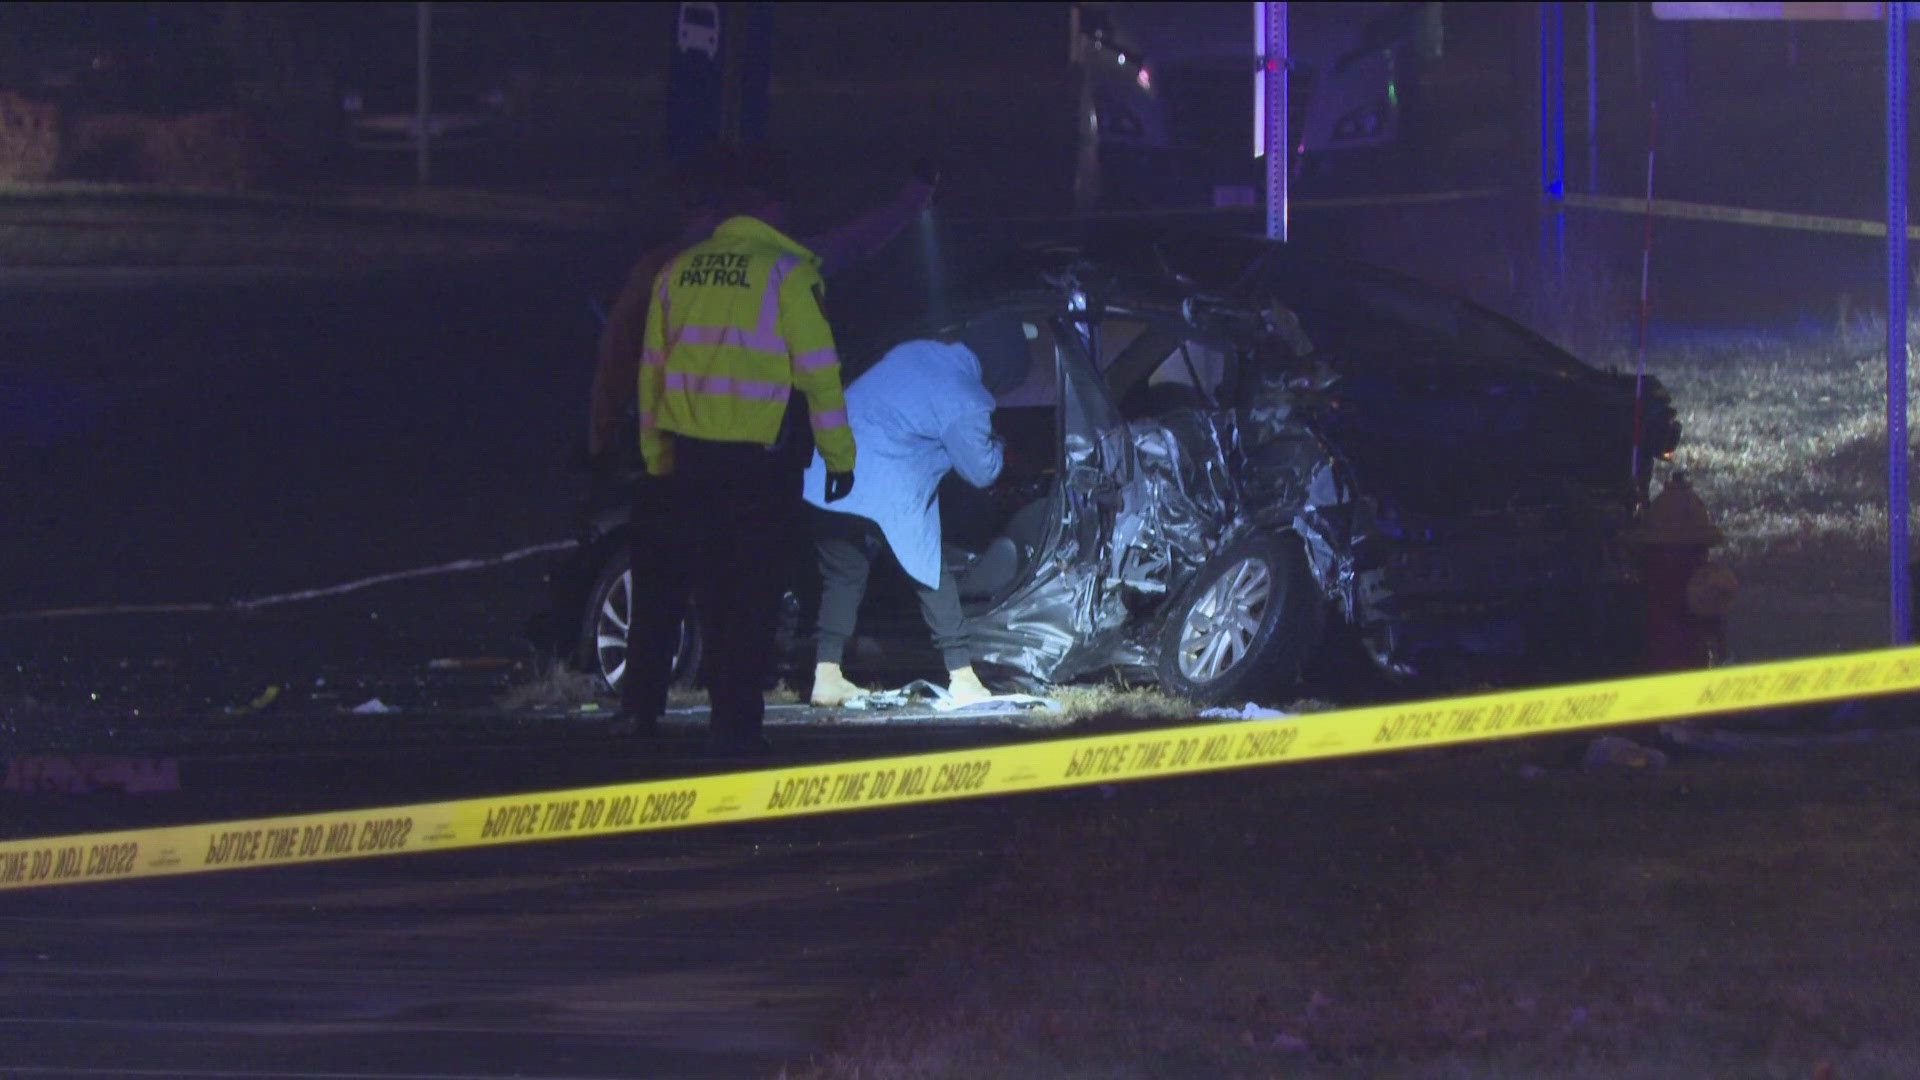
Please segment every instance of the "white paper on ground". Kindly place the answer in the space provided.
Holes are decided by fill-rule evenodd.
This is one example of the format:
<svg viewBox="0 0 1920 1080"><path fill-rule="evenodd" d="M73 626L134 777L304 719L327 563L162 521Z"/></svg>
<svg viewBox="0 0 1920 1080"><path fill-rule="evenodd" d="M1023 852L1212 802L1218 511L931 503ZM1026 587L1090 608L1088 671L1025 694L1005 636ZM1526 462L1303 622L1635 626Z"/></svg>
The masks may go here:
<svg viewBox="0 0 1920 1080"><path fill-rule="evenodd" d="M1259 706L1252 702L1248 702L1238 709L1218 707L1201 710L1197 716L1204 718L1243 719L1270 719L1285 718L1295 715L1284 711Z"/></svg>
<svg viewBox="0 0 1920 1080"><path fill-rule="evenodd" d="M1057 701L1029 694L1000 694L963 705L955 705L948 689L925 680L915 680L898 689L873 691L852 697L842 707L850 711L869 711L908 707L919 705L929 707L938 712L966 713L1001 712L1011 707L1026 709L1037 708L1056 713L1062 709Z"/></svg>

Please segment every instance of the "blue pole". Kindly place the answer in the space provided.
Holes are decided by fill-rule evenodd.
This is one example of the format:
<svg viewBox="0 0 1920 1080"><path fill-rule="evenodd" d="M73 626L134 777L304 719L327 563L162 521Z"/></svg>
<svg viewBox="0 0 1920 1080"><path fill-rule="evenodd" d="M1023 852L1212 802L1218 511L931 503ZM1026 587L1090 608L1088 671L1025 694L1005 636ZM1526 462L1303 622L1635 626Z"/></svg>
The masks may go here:
<svg viewBox="0 0 1920 1080"><path fill-rule="evenodd" d="M1562 268L1565 248L1565 220L1564 205L1566 165L1564 32L1562 5L1557 2L1543 2L1538 4L1540 37L1540 135L1541 191L1548 204L1542 223L1542 245L1549 264L1557 273Z"/></svg>
<svg viewBox="0 0 1920 1080"><path fill-rule="evenodd" d="M1887 355L1888 523L1891 594L1891 636L1894 644L1911 642L1911 600L1908 561L1909 493L1907 471L1907 267L1906 12L1906 2L1886 4L1886 86L1887 228Z"/></svg>

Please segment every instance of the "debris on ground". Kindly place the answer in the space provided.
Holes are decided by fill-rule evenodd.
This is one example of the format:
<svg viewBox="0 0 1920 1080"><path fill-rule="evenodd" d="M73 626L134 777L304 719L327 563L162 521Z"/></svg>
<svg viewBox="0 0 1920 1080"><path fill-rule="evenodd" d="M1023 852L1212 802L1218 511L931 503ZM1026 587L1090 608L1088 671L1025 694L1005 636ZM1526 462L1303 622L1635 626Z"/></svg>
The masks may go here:
<svg viewBox="0 0 1920 1080"><path fill-rule="evenodd" d="M349 710L353 714L373 715L399 713L401 710L394 706L386 704L379 697L373 697Z"/></svg>
<svg viewBox="0 0 1920 1080"><path fill-rule="evenodd" d="M842 707L848 711L862 712L919 707L929 707L937 712L961 714L1002 712L1011 707L1043 710L1050 713L1062 712L1062 705L1057 701L1035 695L1014 693L999 694L964 704L956 704L948 689L921 678L896 689L867 691L850 698Z"/></svg>
<svg viewBox="0 0 1920 1080"><path fill-rule="evenodd" d="M1611 766L1641 769L1662 769L1669 760L1663 751L1642 745L1622 736L1608 735L1596 738L1588 746L1583 758L1583 764L1589 768Z"/></svg>
<svg viewBox="0 0 1920 1080"><path fill-rule="evenodd" d="M274 704L278 699L281 689L278 685L270 685L243 706L229 707L225 710L228 715L244 715L262 710Z"/></svg>
<svg viewBox="0 0 1920 1080"><path fill-rule="evenodd" d="M1250 701L1239 708L1215 707L1201 710L1197 715L1203 718L1236 719L1250 720L1255 719L1278 719L1291 717L1295 714L1282 710L1260 706Z"/></svg>

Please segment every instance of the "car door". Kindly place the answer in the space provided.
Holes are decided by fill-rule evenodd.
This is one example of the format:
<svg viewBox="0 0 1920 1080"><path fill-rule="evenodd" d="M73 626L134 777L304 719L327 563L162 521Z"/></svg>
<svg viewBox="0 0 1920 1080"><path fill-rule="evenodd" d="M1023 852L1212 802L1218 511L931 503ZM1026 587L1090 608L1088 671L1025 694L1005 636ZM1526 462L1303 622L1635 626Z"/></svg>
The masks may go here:
<svg viewBox="0 0 1920 1080"><path fill-rule="evenodd" d="M1133 469L1131 437L1091 357L1099 347L1099 327L1082 313L1072 311L1050 321L1058 415L1058 480L1050 497L1051 514L1047 533L1025 578L1002 603L968 621L976 659L985 664L1021 671L1041 683L1057 682L1105 665L1114 638L1126 622L1126 610L1112 584L1116 578L1118 550L1114 540L1126 515Z"/></svg>

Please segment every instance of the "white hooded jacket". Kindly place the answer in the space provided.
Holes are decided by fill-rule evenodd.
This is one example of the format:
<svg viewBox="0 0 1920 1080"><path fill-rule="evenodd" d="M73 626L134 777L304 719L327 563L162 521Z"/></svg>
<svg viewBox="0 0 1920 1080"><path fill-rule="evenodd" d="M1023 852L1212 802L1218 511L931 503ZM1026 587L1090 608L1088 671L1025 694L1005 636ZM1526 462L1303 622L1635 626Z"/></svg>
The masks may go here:
<svg viewBox="0 0 1920 1080"><path fill-rule="evenodd" d="M1002 445L990 426L995 400L982 383L979 359L964 345L913 339L897 346L845 389L846 408L858 455L854 486L848 496L828 506L824 500L825 466L817 451L805 475L803 494L813 506L866 518L877 524L899 563L910 576L929 588L938 588L941 570L941 545L938 485L950 469L976 487L987 487L998 477L1003 461Z"/></svg>

